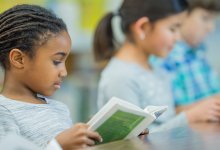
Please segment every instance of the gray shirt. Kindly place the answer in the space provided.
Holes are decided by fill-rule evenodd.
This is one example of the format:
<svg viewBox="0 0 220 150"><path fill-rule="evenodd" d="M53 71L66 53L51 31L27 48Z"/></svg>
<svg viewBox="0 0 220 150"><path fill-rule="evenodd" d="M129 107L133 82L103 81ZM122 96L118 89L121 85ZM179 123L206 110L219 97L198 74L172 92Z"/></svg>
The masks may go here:
<svg viewBox="0 0 220 150"><path fill-rule="evenodd" d="M174 103L172 97L170 87L169 79L167 75L160 70L147 70L138 65L139 64L125 62L120 60L116 58L112 58L107 66L102 73L98 91L98 107L101 108L110 98L114 96L128 101L142 108L144 108L149 105L168 105L168 110L163 114L149 127L151 131L159 131L167 129L174 127L188 124L185 114L186 113L182 113L176 116Z"/></svg>
<svg viewBox="0 0 220 150"><path fill-rule="evenodd" d="M70 118L68 109L65 105L57 101L52 100L45 98L46 104L33 104L19 101L10 99L0 95L0 139L5 137L8 132L16 133L17 134L23 136L32 141L36 144L42 148L45 148L48 142L61 132L68 128L72 127L72 122Z"/></svg>

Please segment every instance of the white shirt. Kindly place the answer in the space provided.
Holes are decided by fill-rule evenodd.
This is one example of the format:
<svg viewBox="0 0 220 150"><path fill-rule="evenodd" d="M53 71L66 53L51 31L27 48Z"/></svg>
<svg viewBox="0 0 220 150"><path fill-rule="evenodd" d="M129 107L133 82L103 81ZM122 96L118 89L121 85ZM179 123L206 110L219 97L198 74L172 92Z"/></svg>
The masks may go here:
<svg viewBox="0 0 220 150"><path fill-rule="evenodd" d="M33 104L19 101L10 99L0 95L0 139L6 136L7 133L10 132L15 133L24 137L31 141L40 147L45 148L49 142L61 132L68 128L72 127L72 120L70 119L69 112L66 106L60 102L52 100L45 98L46 104Z"/></svg>

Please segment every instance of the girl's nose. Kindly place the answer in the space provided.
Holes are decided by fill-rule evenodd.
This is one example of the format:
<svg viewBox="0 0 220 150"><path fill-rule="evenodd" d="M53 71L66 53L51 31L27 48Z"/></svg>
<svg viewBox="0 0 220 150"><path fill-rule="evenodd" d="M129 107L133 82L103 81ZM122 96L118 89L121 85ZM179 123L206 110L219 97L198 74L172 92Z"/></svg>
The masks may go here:
<svg viewBox="0 0 220 150"><path fill-rule="evenodd" d="M175 41L175 42L181 39L181 36L179 28L175 33L174 37Z"/></svg>
<svg viewBox="0 0 220 150"><path fill-rule="evenodd" d="M216 22L212 21L208 24L207 28L207 32L212 32L215 28L215 23Z"/></svg>
<svg viewBox="0 0 220 150"><path fill-rule="evenodd" d="M66 67L65 65L60 72L59 76L62 78L66 77L67 76L67 72Z"/></svg>

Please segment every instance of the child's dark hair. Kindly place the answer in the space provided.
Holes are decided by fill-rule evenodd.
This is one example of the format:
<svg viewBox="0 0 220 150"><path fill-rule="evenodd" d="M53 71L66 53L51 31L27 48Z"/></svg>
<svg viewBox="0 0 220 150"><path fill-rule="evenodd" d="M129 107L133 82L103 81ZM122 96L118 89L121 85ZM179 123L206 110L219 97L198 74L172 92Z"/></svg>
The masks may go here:
<svg viewBox="0 0 220 150"><path fill-rule="evenodd" d="M215 12L219 12L220 10L220 0L188 0L190 1L189 6L189 12L193 12L191 11L194 10L196 8L201 8L205 9L209 11Z"/></svg>
<svg viewBox="0 0 220 150"><path fill-rule="evenodd" d="M121 18L121 28L124 34L128 36L130 33L130 25L142 17L147 16L151 22L153 22L157 21L157 20L182 11L189 6L186 0L124 0L118 12L115 13L111 12L105 15L99 23L96 29L94 37L93 45L94 53L96 60L106 60L110 59L115 52L115 41L112 29L111 21L114 16L117 15Z"/></svg>
<svg viewBox="0 0 220 150"><path fill-rule="evenodd" d="M67 30L65 23L53 13L42 7L34 5L22 4L24 5L17 5L0 14L0 58L1 64L5 70L10 67L8 57L10 50L17 48L18 49L28 54L32 59L35 53L35 49L39 46L43 45L53 34L56 34L64 30Z"/></svg>

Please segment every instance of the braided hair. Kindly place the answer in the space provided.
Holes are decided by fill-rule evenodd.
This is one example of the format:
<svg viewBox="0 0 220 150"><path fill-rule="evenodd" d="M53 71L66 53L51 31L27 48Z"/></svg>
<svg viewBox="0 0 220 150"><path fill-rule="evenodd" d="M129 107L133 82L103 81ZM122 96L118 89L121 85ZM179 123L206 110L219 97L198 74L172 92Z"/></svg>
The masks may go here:
<svg viewBox="0 0 220 150"><path fill-rule="evenodd" d="M21 4L23 5L17 5L11 8L0 14L0 60L1 64L4 69L9 69L10 65L8 60L10 51L15 48L20 50L24 52L30 56L30 58L33 58L35 53L36 48L46 43L49 38L53 35L57 34L62 31L66 31L67 29L65 24L62 19L58 18L55 14L42 7L35 5Z"/></svg>

